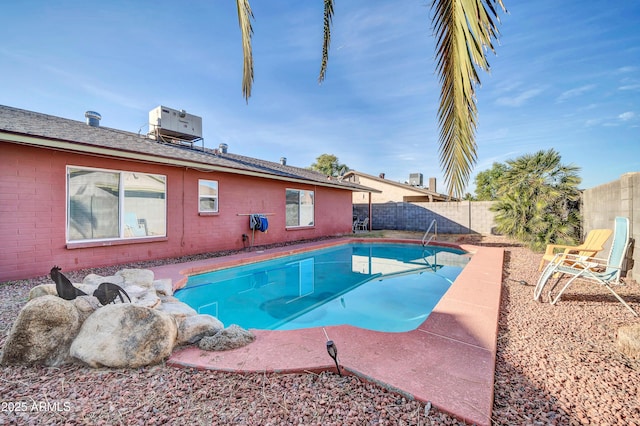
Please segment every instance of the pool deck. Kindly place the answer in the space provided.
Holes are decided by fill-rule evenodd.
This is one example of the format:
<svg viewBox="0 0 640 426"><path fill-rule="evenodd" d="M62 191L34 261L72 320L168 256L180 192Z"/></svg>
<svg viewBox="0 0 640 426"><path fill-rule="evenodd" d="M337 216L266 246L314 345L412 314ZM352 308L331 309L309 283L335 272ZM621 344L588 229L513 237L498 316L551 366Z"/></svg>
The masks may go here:
<svg viewBox="0 0 640 426"><path fill-rule="evenodd" d="M422 325L410 332L394 333L377 332L349 326L331 326L324 329L336 345L343 374L352 374L385 387L390 390L432 405L466 422L481 425L490 425L493 398L496 345L504 253L502 248L444 244L461 248L473 254L471 260ZM254 342L242 348L221 352L207 352L193 346L175 351L168 361L169 365L240 373L261 372L289 373L311 371L336 371L335 364L326 352L326 338L322 327L298 330L282 331L252 330L256 337ZM157 278L173 278L174 288L182 287L189 275L329 246L350 241L410 242L406 240L382 240L353 238L304 244L260 251L254 251L201 261L152 268Z"/></svg>

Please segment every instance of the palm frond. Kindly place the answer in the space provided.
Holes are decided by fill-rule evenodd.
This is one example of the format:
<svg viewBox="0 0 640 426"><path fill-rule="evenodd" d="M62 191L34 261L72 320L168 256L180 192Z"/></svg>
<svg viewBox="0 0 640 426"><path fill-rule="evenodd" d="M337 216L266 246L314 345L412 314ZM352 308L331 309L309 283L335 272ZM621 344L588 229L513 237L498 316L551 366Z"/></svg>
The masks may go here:
<svg viewBox="0 0 640 426"><path fill-rule="evenodd" d="M238 19L241 32L243 51L243 73L242 88L243 96L247 102L251 94L252 87L254 76L253 62L251 41L253 32L251 21L254 17L248 0L237 0Z"/></svg>
<svg viewBox="0 0 640 426"><path fill-rule="evenodd" d="M476 66L488 72L489 68L485 53L487 47L493 51L492 40L497 38L498 32L493 18L497 19L495 4L504 8L501 0L433 0L432 6L434 10L433 25L436 37L437 68L442 86L438 116L440 128L440 159L450 195L461 196L477 159L475 136L477 117L475 86L480 83Z"/></svg>
<svg viewBox="0 0 640 426"><path fill-rule="evenodd" d="M332 20L334 12L334 7L333 0L324 0L324 32L323 45L321 67L318 79L318 83L322 83L324 81L326 74L328 60L328 56L331 38L331 30Z"/></svg>

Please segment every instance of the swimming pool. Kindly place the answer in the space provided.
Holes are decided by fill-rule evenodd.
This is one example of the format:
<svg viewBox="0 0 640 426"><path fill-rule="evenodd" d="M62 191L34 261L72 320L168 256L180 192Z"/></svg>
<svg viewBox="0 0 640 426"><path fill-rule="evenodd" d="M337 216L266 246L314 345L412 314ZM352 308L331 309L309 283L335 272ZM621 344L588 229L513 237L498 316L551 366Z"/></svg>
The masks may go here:
<svg viewBox="0 0 640 426"><path fill-rule="evenodd" d="M245 328L284 330L346 324L366 329L389 332L400 332L415 329L424 321L469 260L468 254L463 251L446 247L391 243L358 243L341 245L193 276L189 278L184 288L176 292L175 296L201 313L216 316L226 325L237 324Z"/></svg>

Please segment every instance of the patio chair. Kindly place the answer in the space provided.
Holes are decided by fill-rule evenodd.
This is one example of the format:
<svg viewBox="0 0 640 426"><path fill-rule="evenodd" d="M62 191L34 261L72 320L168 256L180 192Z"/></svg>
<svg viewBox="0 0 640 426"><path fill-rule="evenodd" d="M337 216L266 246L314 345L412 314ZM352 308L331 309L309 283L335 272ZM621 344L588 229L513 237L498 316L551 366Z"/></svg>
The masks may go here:
<svg viewBox="0 0 640 426"><path fill-rule="evenodd" d="M583 243L576 246L553 244L547 245L545 253L540 262L539 271L542 271L545 262L551 262L555 257L559 250L564 250L564 255L571 254L576 254L580 256L594 256L603 249L604 245L613 232L609 229L594 229L588 233ZM564 261L567 256L563 256L558 260Z"/></svg>
<svg viewBox="0 0 640 426"><path fill-rule="evenodd" d="M369 219L368 217L364 219L357 224L356 227L359 230L367 230Z"/></svg>
<svg viewBox="0 0 640 426"><path fill-rule="evenodd" d="M639 316L613 289L611 285L619 284L624 260L630 243L629 228L629 220L625 217L616 217L613 240L607 260L586 255L558 253L546 267L539 278L534 291L534 300L539 300L544 288L550 285L549 281L555 281L548 290L548 299L551 304L556 304L566 289L578 278L594 281L602 285L616 297L634 316ZM560 280L566 275L571 277L554 298L553 293Z"/></svg>

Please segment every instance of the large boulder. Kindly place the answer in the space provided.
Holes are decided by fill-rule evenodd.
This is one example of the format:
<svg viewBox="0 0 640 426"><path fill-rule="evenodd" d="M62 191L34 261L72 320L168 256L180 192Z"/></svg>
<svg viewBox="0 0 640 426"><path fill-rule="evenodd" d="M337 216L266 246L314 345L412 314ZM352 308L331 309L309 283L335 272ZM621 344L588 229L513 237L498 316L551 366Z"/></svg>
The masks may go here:
<svg viewBox="0 0 640 426"><path fill-rule="evenodd" d="M213 336L224 328L223 323L215 317L205 314L187 316L178 320L178 331L176 345L184 345L193 344L199 341L204 337L209 336Z"/></svg>
<svg viewBox="0 0 640 426"><path fill-rule="evenodd" d="M70 355L81 360L93 368L103 366L121 368L131 367L136 368L147 365L157 364L170 355L175 343L177 335L177 324L171 315L157 310L126 303L122 304L108 305L99 309L86 319L70 348Z"/></svg>
<svg viewBox="0 0 640 426"><path fill-rule="evenodd" d="M203 337L198 344L199 348L208 351L221 351L233 349L245 346L255 340L255 335L249 331L244 329L237 325L233 324L227 328L219 331L219 332L212 336Z"/></svg>
<svg viewBox="0 0 640 426"><path fill-rule="evenodd" d="M71 361L69 354L69 348L81 325L80 316L73 301L68 301L53 295L43 295L28 302L20 312L6 340L0 363L4 365L15 364L41 364L49 366L58 366Z"/></svg>

